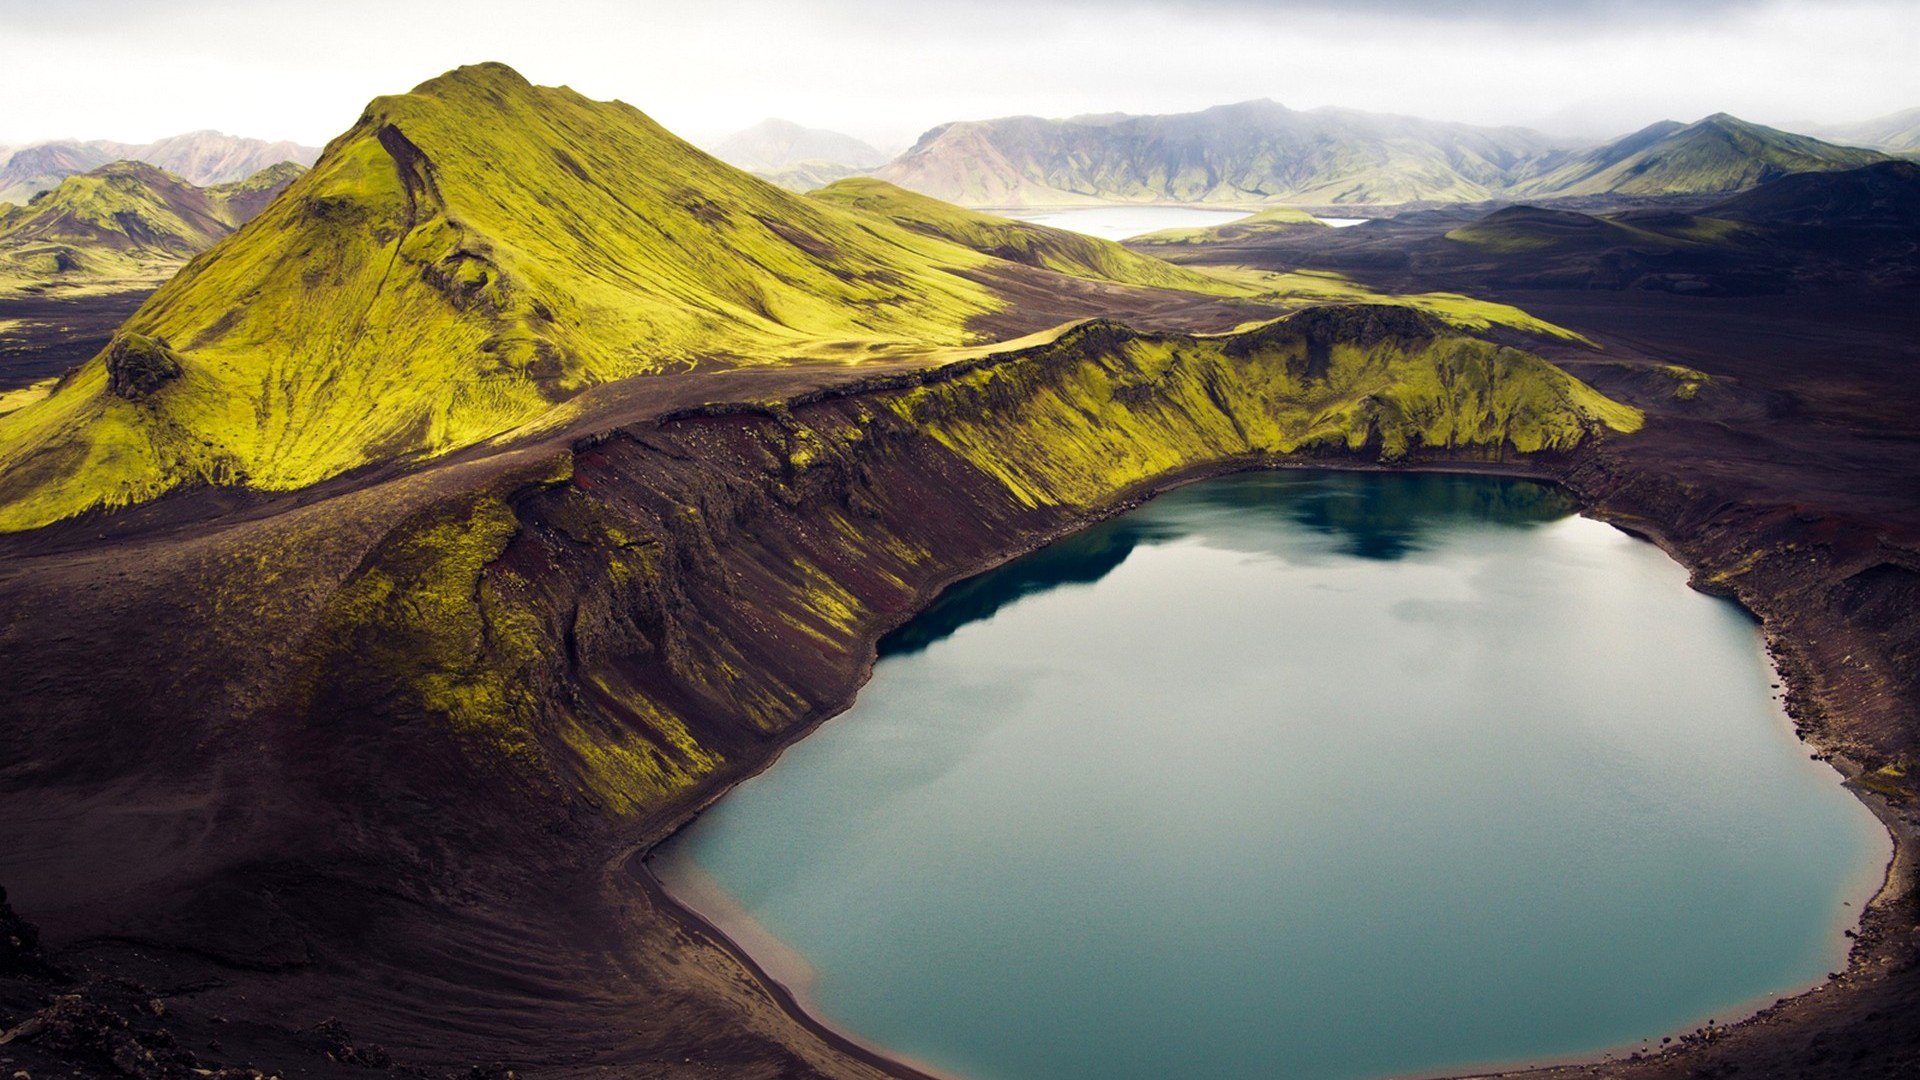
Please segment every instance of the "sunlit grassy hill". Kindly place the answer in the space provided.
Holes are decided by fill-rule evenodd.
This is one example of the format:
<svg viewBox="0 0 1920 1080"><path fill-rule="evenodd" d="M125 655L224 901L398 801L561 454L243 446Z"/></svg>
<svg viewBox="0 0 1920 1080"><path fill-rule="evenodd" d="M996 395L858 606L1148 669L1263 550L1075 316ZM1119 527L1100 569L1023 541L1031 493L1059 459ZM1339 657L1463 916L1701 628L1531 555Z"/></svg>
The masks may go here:
<svg viewBox="0 0 1920 1080"><path fill-rule="evenodd" d="M25 206L0 208L0 293L55 285L71 288L141 285L148 287L172 273L189 257L212 246L265 206L304 169L285 162L238 182L201 188L169 172L144 163L123 160L66 179Z"/></svg>

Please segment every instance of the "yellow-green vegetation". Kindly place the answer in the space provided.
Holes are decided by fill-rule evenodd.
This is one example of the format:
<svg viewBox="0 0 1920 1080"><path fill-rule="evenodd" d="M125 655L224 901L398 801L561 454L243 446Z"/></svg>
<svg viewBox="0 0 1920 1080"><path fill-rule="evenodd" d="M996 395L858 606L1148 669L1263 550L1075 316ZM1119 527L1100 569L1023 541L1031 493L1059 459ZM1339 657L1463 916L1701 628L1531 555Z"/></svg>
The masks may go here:
<svg viewBox="0 0 1920 1080"><path fill-rule="evenodd" d="M183 374L137 403L112 394L99 357L41 401L0 419L0 529L27 528L96 507L122 506L185 484L242 482L265 490L298 487L372 461L445 452L521 426L573 393L598 383L709 362L769 362L904 344L919 348L976 344L969 323L1003 303L967 273L996 264L994 257L880 215L790 194L699 153L626 104L594 102L564 88L536 88L500 64L462 68L398 96L378 99L321 160L248 226L191 263L127 322L126 331L169 342ZM1114 248L1116 272L1151 279L1155 263ZM1158 272L1170 283L1204 280L1170 267Z"/></svg>
<svg viewBox="0 0 1920 1080"><path fill-rule="evenodd" d="M1334 271L1304 270L1281 273L1243 268L1213 268L1208 271L1243 285L1262 301L1292 306L1363 303L1403 305L1430 314L1459 329L1481 332L1499 327L1537 336L1571 341L1597 348L1588 338L1513 306L1448 292L1405 294L1385 294Z"/></svg>
<svg viewBox="0 0 1920 1080"><path fill-rule="evenodd" d="M218 242L254 214L304 169L286 162L241 181L202 189L168 172L140 162L122 161L62 180L60 185L0 218L0 294L55 289L67 295L151 286L175 272L188 258Z"/></svg>
<svg viewBox="0 0 1920 1080"><path fill-rule="evenodd" d="M1012 361L986 365L892 400L889 407L997 479L1027 505L1095 506L1126 487L1200 462L1240 456L1367 450L1390 462L1422 449L1538 452L1571 448L1599 431L1637 431L1643 419L1637 410L1613 401L1532 354L1447 332L1441 324L1395 307L1349 307L1303 312L1258 329L1224 337L1162 338L1135 336L1109 324L1091 324Z"/></svg>
<svg viewBox="0 0 1920 1080"><path fill-rule="evenodd" d="M0 415L12 412L27 405L45 398L51 391L57 379L50 377L35 382L29 385L0 392Z"/></svg>
<svg viewBox="0 0 1920 1080"><path fill-rule="evenodd" d="M1118 243L1077 233L981 213L908 191L882 180L862 177L840 180L812 193L811 197L833 205L879 215L910 229L940 238L998 258L1075 275L1147 287L1187 290L1218 295L1245 294L1229 282L1130 251Z"/></svg>
<svg viewBox="0 0 1920 1080"><path fill-rule="evenodd" d="M1896 762L1883 765L1876 769L1863 773L1853 781L1860 787L1896 801L1904 803L1914 798L1914 791L1909 780L1907 768L1904 762Z"/></svg>
<svg viewBox="0 0 1920 1080"><path fill-rule="evenodd" d="M549 635L537 612L523 601L524 581L495 565L519 531L507 487L478 491L446 501L402 523L330 600L318 638L323 649L356 665L362 684L443 721L474 759L498 764L521 778L551 779L574 776L600 804L621 814L684 789L717 766L721 758L699 746L678 719L635 694L620 695L638 722L616 730L585 725L572 717L556 717L537 691L540 674L551 662ZM518 478L534 485L565 483L572 460L563 454L536 475ZM325 695L330 686L314 685L307 693Z"/></svg>
<svg viewBox="0 0 1920 1080"><path fill-rule="evenodd" d="M567 89L534 88L504 66L484 64L434 79L409 94L379 99L279 201L166 285L128 322L128 331L171 341L185 371L165 392L135 404L109 393L102 359L89 363L44 401L0 420L0 528L26 528L95 507L124 505L187 483L244 482L264 489L297 487L370 461L462 447L527 421L573 392L599 382L701 362L775 357L839 339L968 344L967 320L998 306L986 289L953 272L990 262L976 252L780 191L691 149L625 104L592 102Z"/></svg>
<svg viewBox="0 0 1920 1080"><path fill-rule="evenodd" d="M1247 240L1302 228L1314 229L1330 227L1307 211L1288 208L1274 208L1219 225L1162 230L1129 239L1130 244L1153 246L1186 246Z"/></svg>
<svg viewBox="0 0 1920 1080"><path fill-rule="evenodd" d="M1694 401L1702 387L1711 381L1711 377L1703 372L1679 364L1663 364L1656 369L1663 375L1675 382L1674 397L1680 401Z"/></svg>
<svg viewBox="0 0 1920 1080"><path fill-rule="evenodd" d="M56 384L45 398L0 416L0 531L31 528L85 512L142 502L183 486L233 484L268 490L294 489L369 463L426 458L498 437L546 429L574 394L601 383L708 364L837 362L975 348L978 321L1006 303L985 283L1009 259L1104 281L1295 305L1381 297L1333 275L1213 274L1174 266L1106 242L959 210L875 181L846 182L810 198L780 190L693 149L626 104L591 101L568 89L534 87L501 64L460 68L398 96L381 98L300 177L246 226L191 262L133 315L109 349ZM1397 299L1463 326L1570 335L1513 309L1443 293ZM110 369L161 356L162 377L128 382Z"/></svg>

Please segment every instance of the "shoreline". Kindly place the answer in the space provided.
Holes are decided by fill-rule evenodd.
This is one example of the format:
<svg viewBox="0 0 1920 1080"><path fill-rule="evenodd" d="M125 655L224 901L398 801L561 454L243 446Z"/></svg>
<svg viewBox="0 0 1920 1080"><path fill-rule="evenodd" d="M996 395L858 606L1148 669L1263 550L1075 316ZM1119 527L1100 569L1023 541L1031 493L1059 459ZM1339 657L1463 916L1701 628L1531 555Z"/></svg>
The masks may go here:
<svg viewBox="0 0 1920 1080"><path fill-rule="evenodd" d="M1704 588L1698 568L1660 527L1647 519L1605 512L1552 468L1528 462L1419 460L1389 465L1365 461L1290 459L1210 463L1141 484L1081 521L1051 532L1012 552L941 577L912 608L872 637L852 688L845 697L785 739L757 768L725 785L675 819L659 837L625 851L609 865L640 885L650 904L733 958L791 1019L832 1046L898 1080L965 1080L921 1065L841 1029L808 1007L806 992L786 985L723 926L675 896L648 863L654 851L736 787L773 767L787 749L848 710L875 672L878 640L926 611L947 589L1129 511L1178 488L1237 473L1271 471L1420 472L1524 479L1551 484L1573 498L1576 513L1656 546L1689 574L1688 588L1732 602L1755 620L1765 660L1784 688L1805 677L1784 654L1785 648L1761 616L1730 591ZM1738 1018L1722 1025L1717 1014L1705 1023L1672 1031L1668 1044L1653 1043L1651 1037L1597 1051L1504 1062L1491 1062L1403 1075L1436 1080L1551 1076L1565 1069L1670 1059L1676 1060L1699 1038L1714 1039L1761 1024L1784 1008L1825 992L1868 964L1870 950L1859 933L1871 913L1885 909L1912 889L1916 830L1884 797L1855 782L1867 771L1841 753L1801 733L1784 692L1775 699L1792 738L1835 773L1887 832L1891 848L1879 882L1852 918L1840 925L1841 941L1850 941L1841 970L1782 995L1768 994L1721 1012Z"/></svg>

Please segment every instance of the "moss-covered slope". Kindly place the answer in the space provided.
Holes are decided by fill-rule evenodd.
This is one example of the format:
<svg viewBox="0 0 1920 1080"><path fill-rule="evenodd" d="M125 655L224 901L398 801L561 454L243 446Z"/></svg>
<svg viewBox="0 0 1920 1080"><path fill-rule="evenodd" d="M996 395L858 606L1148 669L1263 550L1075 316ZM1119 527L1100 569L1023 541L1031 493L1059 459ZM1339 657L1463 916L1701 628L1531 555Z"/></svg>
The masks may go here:
<svg viewBox="0 0 1920 1080"><path fill-rule="evenodd" d="M72 374L45 400L0 418L0 530L30 527L89 509L139 502L186 483L241 483L267 489L295 488L367 463L447 451L508 432L583 389L613 380L713 363L785 362L804 355L838 358L886 344L971 345L971 324L1003 303L970 273L1002 263L992 256L879 216L784 192L693 149L629 106L532 85L501 64L461 68L399 96L380 98L279 201L171 280L126 324L125 332L162 344L178 360L179 374L137 399L113 392L107 353Z"/></svg>

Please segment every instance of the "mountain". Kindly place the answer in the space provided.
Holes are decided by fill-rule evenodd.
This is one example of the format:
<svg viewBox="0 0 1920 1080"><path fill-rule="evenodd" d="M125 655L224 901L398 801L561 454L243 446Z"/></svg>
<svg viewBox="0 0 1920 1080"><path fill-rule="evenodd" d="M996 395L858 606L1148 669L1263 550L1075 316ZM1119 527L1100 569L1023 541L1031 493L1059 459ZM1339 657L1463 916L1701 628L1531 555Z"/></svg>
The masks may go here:
<svg viewBox="0 0 1920 1080"><path fill-rule="evenodd" d="M881 215L788 193L695 150L628 105L532 85L501 64L460 68L400 95L376 99L306 174L241 230L194 260L150 298L109 346L39 402L0 418L0 528L26 528L95 507L140 502L186 484L240 484L265 489L294 489L366 464L444 453L513 431L590 388L632 376L710 366L848 361L881 349L965 346L985 339L979 326L1009 304L994 281L1045 274Z"/></svg>
<svg viewBox="0 0 1920 1080"><path fill-rule="evenodd" d="M1575 156L1557 167L1514 185L1512 194L1532 198L1550 196L1711 194L1744 190L1786 174L1851 169L1886 159L1884 153L1832 144L1758 125L1721 113L1685 126L1668 120Z"/></svg>
<svg viewBox="0 0 1920 1080"><path fill-rule="evenodd" d="M1748 223L1839 228L1891 228L1920 232L1920 164L1907 161L1886 161L1862 168L1840 172L1804 173L1786 176L1717 204L1701 212L1703 216Z"/></svg>
<svg viewBox="0 0 1920 1080"><path fill-rule="evenodd" d="M127 148L119 156L156 165L201 186L241 181L283 161L309 167L318 157L320 149L285 141L270 141L226 135L217 131L203 130L162 139L143 146Z"/></svg>
<svg viewBox="0 0 1920 1080"><path fill-rule="evenodd" d="M288 160L269 166L239 180L211 185L207 190L210 196L224 207L224 217L236 228L256 215L283 190L307 171L307 166Z"/></svg>
<svg viewBox="0 0 1920 1080"><path fill-rule="evenodd" d="M1920 154L1920 106L1869 120L1846 124L1813 126L1808 132L1823 139L1847 145L1867 147L1898 154Z"/></svg>
<svg viewBox="0 0 1920 1080"><path fill-rule="evenodd" d="M1073 232L970 211L872 178L843 179L812 194L814 199L834 205L881 215L909 229L940 238L1001 259L1081 277L1089 277L1146 287L1227 294L1229 290L1218 280L1129 250L1118 243Z"/></svg>
<svg viewBox="0 0 1920 1080"><path fill-rule="evenodd" d="M1061 120L1021 117L951 123L930 130L905 154L874 174L911 190L970 206L1072 205L1105 201L1335 204L1488 199L1505 189L1513 177L1557 159L1563 150L1545 135L1519 128L1487 128L1330 108L1298 111L1263 99L1183 114L1150 116L1100 115Z"/></svg>
<svg viewBox="0 0 1920 1080"><path fill-rule="evenodd" d="M104 165L123 155L116 155L97 145L69 142L57 142L32 145L16 149L0 161L0 202L24 203L33 195L57 186L62 179Z"/></svg>
<svg viewBox="0 0 1920 1080"><path fill-rule="evenodd" d="M807 193L816 191L839 180L863 175L864 169L828 162L808 161L781 168L755 171L755 175L790 191L798 193Z"/></svg>
<svg viewBox="0 0 1920 1080"><path fill-rule="evenodd" d="M857 138L829 130L805 127L784 119L770 118L720 141L711 148L713 155L740 168L756 172L771 172L806 163L830 163L857 169L874 168L886 162L885 154Z"/></svg>
<svg viewBox="0 0 1920 1080"><path fill-rule="evenodd" d="M150 284L171 275L183 262L219 241L256 214L304 170L301 166L285 162L240 182L203 188L144 162L121 161L63 179L56 188L36 195L27 206L14 208L0 218L0 293L27 288L38 290L52 284L98 288Z"/></svg>
<svg viewBox="0 0 1920 1080"><path fill-rule="evenodd" d="M0 202L24 202L39 191L53 189L60 180L117 160L143 161L202 186L242 180L284 160L310 166L320 153L319 149L293 143L231 136L212 131L198 131L138 145L101 140L90 141L60 140L17 148L10 154L0 155Z"/></svg>

